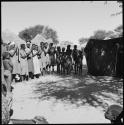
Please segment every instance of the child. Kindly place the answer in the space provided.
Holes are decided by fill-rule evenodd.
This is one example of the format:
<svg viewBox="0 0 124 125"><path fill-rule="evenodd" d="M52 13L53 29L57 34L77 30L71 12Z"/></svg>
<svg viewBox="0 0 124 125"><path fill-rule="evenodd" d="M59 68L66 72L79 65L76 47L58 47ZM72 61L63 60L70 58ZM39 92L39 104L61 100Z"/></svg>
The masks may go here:
<svg viewBox="0 0 124 125"><path fill-rule="evenodd" d="M5 80L7 84L7 92L11 92L11 87L12 77L13 65L10 59L10 54L8 52L4 52L3 55L3 62L4 70L4 74Z"/></svg>

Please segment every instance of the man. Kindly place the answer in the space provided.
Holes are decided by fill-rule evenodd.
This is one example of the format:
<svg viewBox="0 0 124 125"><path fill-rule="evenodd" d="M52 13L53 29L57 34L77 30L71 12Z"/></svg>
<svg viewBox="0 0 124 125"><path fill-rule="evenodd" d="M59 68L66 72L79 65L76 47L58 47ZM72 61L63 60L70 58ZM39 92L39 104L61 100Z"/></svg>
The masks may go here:
<svg viewBox="0 0 124 125"><path fill-rule="evenodd" d="M81 49L80 51L79 49L77 58L77 62L78 68L77 66L78 70L78 72L81 76L82 72L82 68L83 64L82 65L83 57L83 53Z"/></svg>
<svg viewBox="0 0 124 125"><path fill-rule="evenodd" d="M29 77L32 79L34 79L34 68L33 61L32 52L31 43L32 42L28 41L26 42L26 46L27 46L25 50L27 55L28 69Z"/></svg>
<svg viewBox="0 0 124 125"><path fill-rule="evenodd" d="M61 60L60 64L61 62L61 73L65 74L65 68L66 58L66 54L64 46L62 49L61 58L60 62Z"/></svg>
<svg viewBox="0 0 124 125"><path fill-rule="evenodd" d="M66 63L65 67L67 71L67 74L70 74L72 69L72 50L70 49L71 47L71 45L67 45L66 56Z"/></svg>
<svg viewBox="0 0 124 125"><path fill-rule="evenodd" d="M50 47L48 51L50 58L50 69L52 65L52 72L54 72L55 60L55 54L56 52L54 46L53 48L53 43L50 43Z"/></svg>
<svg viewBox="0 0 124 125"><path fill-rule="evenodd" d="M61 49L59 45L57 48L56 54L56 58L57 68L57 73L60 73L61 69L61 62L60 64L61 58Z"/></svg>
<svg viewBox="0 0 124 125"><path fill-rule="evenodd" d="M77 74L78 70L78 54L77 45L74 45L74 49L73 50L72 55L74 62L74 66L75 74Z"/></svg>

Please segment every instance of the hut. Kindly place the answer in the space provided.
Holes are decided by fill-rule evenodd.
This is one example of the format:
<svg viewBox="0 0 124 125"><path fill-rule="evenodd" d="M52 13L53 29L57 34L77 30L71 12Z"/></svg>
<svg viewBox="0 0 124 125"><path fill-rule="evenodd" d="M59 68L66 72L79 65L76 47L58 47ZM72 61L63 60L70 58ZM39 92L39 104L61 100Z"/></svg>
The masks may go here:
<svg viewBox="0 0 124 125"><path fill-rule="evenodd" d="M87 44L84 50L86 54L86 58L88 69L88 73L95 76L123 76L123 37L118 38L110 39L106 40L102 40L90 39Z"/></svg>
<svg viewBox="0 0 124 125"><path fill-rule="evenodd" d="M44 42L45 44L46 40L45 38L42 34L38 34L34 37L35 38L31 40L32 44L37 44L39 47L40 43L40 42Z"/></svg>

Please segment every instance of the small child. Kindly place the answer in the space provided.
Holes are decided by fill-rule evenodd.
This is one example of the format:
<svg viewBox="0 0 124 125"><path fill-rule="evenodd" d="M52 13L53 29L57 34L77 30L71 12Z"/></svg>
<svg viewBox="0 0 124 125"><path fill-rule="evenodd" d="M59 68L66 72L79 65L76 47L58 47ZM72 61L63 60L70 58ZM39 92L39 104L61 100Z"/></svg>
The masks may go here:
<svg viewBox="0 0 124 125"><path fill-rule="evenodd" d="M13 65L10 59L10 55L9 52L4 52L3 55L3 62L4 70L4 74L5 80L7 84L7 92L11 92L11 87L12 77Z"/></svg>

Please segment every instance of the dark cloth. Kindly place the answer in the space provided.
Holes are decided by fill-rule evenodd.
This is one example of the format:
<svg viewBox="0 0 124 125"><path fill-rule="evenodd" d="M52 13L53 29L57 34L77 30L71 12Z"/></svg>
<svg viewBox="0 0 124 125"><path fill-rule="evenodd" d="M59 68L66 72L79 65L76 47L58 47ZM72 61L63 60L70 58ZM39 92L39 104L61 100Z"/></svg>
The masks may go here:
<svg viewBox="0 0 124 125"><path fill-rule="evenodd" d="M121 69L123 69L121 64L122 60L122 58L118 58L119 56L121 57L118 51L119 47L118 49L116 44L119 44L119 46L122 46L123 49L123 37L119 37L121 38L116 38L108 40L100 40L90 39L87 44L84 50L85 52L88 69L88 73L92 74L90 75L99 76L111 76L116 75L117 77L119 70L120 70L122 75L124 73Z"/></svg>
<svg viewBox="0 0 124 125"><path fill-rule="evenodd" d="M67 49L66 51L66 55L69 56L73 55L72 54L72 50L71 49Z"/></svg>
<svg viewBox="0 0 124 125"><path fill-rule="evenodd" d="M73 49L72 56L73 56L73 60L77 63L78 57L78 50L77 49Z"/></svg>
<svg viewBox="0 0 124 125"><path fill-rule="evenodd" d="M48 51L49 56L50 58L50 62L51 64L49 65L54 66L56 62L55 59L55 54L56 52L54 47L51 47Z"/></svg>
<svg viewBox="0 0 124 125"><path fill-rule="evenodd" d="M61 55L61 64L64 64L66 61L66 52L62 52Z"/></svg>
<svg viewBox="0 0 124 125"><path fill-rule="evenodd" d="M56 54L56 63L59 64L61 63L61 59L62 53L57 51Z"/></svg>

